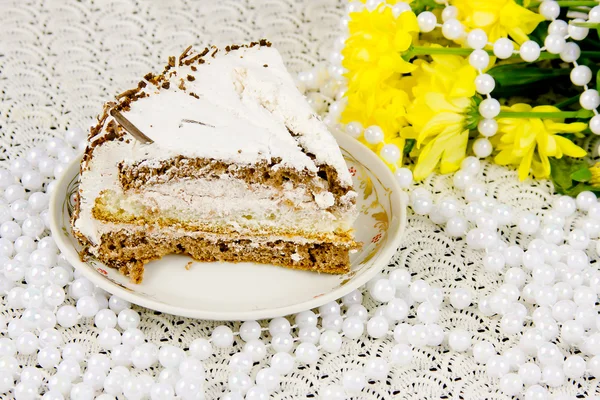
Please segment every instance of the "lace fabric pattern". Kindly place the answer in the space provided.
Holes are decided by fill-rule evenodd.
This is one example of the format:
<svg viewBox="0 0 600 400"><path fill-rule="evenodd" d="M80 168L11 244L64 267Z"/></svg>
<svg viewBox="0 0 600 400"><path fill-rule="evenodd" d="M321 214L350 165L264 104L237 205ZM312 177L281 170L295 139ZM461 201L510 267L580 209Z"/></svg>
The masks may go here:
<svg viewBox="0 0 600 400"><path fill-rule="evenodd" d="M279 49L291 71L298 72L309 68L326 57L339 33L339 22L344 12L344 2L335 0L194 1L122 0L2 0L0 7L0 154L4 164L53 136L59 136L72 127L89 128L104 102L124 90L134 86L145 73L161 69L169 55L177 55L190 44L200 47L210 44L223 45L267 38ZM498 388L498 381L488 378L484 366L476 363L470 352L456 353L443 346L415 348L413 362L407 367L392 367L387 380L369 383L355 399L509 399ZM468 248L464 239L452 239L426 217L409 214L408 228L402 244L388 267L406 266L415 279L423 279L447 293L454 287L468 287L477 299L489 294L502 284L500 275L483 270L483 252ZM366 334L357 340L344 339L341 351L334 354L323 353L315 365L297 367L292 373L282 377L281 387L271 398L284 400L318 397L319 388L332 383L341 383L342 371L362 367L367 357L377 355L387 358L395 342L390 334L384 339L371 339ZM544 181L519 183L515 172L485 163L479 177L485 184L489 195L519 211L528 210L542 216L552 201L552 185ZM158 345L167 342L186 349L194 338L207 337L218 323L175 317L136 307L141 316L140 328L148 340ZM501 333L498 316L485 317L474 306L456 311L446 301L441 308L439 324L446 329L461 328L473 333L473 341L487 339L501 352L517 344L520 335L506 337ZM204 363L207 372L206 399L218 399L227 389L229 355L241 350L243 342L238 339L231 349L219 350ZM57 326L66 342L81 342L89 356L101 350L96 342L99 332L92 319L83 318L76 327L66 329ZM600 393L599 381L581 377L551 391L584 398ZM463 196L453 187L451 177L433 175L421 184L436 196ZM515 226L509 226L502 232L507 243L525 245L528 238L521 236ZM1 301L0 313L9 319L20 315L22 311L10 309ZM363 304L372 314L378 305L365 291ZM36 366L36 356L17 357L22 366ZM229 322L233 329L239 328L240 322ZM51 372L43 369L44 377L50 377ZM569 353L575 350L560 346ZM266 331L262 338L269 342ZM265 328L269 321L260 321Z"/></svg>

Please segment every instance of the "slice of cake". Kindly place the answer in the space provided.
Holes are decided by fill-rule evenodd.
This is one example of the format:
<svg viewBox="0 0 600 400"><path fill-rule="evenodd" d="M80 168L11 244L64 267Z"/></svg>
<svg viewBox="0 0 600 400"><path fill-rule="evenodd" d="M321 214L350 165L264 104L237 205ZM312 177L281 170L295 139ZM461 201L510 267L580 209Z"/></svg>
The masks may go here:
<svg viewBox="0 0 600 400"><path fill-rule="evenodd" d="M82 161L77 205L72 218L73 231L84 247L83 256L90 255L130 276L134 282L140 282L146 262L174 253L184 253L199 261L259 262L312 271L338 274L349 272L349 251L355 247L351 228L356 216L355 198L351 177L336 141L297 89L278 52L265 41L244 46L231 46L224 49L207 48L197 54L189 48L178 58L172 56L161 75L147 74L137 87L118 96L116 102L107 103L97 125L91 129L88 146Z"/></svg>

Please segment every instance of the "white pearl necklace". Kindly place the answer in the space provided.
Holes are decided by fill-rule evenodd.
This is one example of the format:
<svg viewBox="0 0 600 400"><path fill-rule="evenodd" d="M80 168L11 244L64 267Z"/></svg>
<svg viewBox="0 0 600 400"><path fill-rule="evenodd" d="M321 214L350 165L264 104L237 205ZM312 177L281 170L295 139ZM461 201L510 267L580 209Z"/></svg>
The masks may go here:
<svg viewBox="0 0 600 400"><path fill-rule="evenodd" d="M437 288L420 279L413 281L404 266L389 270L389 274L376 276L367 286L368 297L381 304L371 315L362 304L364 295L357 290L318 309L297 314L292 325L287 318L273 318L265 328L253 320L242 323L236 332L226 325L217 326L208 338L195 338L187 352L170 344L159 346L147 341L139 327L140 316L128 303L95 287L69 265L46 234L48 194L53 187L40 161L50 159L58 176L72 157L71 147L80 147L85 135L76 129L68 134L68 144L54 138L45 149L36 148L10 164L10 170L0 170L0 187L5 191L0 202L0 235L0 288L8 305L18 311L12 320L0 315L0 371L0 394L12 389L18 398L29 399L44 391L43 399L88 399L101 392L105 400L123 393L126 398L196 399L209 375L201 363L213 355L213 348L230 348L236 336L245 343L242 352L233 355L229 361L231 373L225 399L261 399L278 390L281 377L291 372L297 364L314 364L323 354L339 352L344 340L356 340L365 333L373 339L392 337L395 343L388 356L367 358L361 368L344 371L334 384L315 389L321 397L343 399L364 389L368 380L384 380L391 369L410 365L415 347L444 345L456 352L471 351L476 362L486 365L488 376L498 379L499 389L509 395L546 396L549 388L561 385L567 379L600 374L600 325L595 304L600 287L600 273L590 266L587 251L600 233L600 205L592 193L584 192L575 199L559 196L542 218L529 212L516 215L511 208L487 196L485 187L476 181L482 165L475 157L467 157L453 178L465 198L435 198L419 186L412 189L409 199L413 211L443 226L450 236L466 238L468 245L482 251L484 268L505 281L493 295L482 297L464 288ZM476 306L482 314L500 319L500 328L505 335L521 335L520 344L498 355L493 344L486 341L474 341L472 333L460 328L448 329L438 323L442 306L462 310ZM65 328L74 327L84 318L89 318L101 331L96 344L108 354L91 354L86 362L83 346L73 342L61 347L64 340L56 325ZM522 233L536 236L525 249L504 243L498 229L515 224ZM34 367L20 369L15 355L35 355L38 364L50 374L46 380ZM32 176L33 171L42 175L38 191L23 191L23 177ZM580 349L581 355L568 355L551 342L560 336L562 342ZM154 378L146 372L135 376L129 368L144 369L158 365L163 368ZM269 364L250 377L254 362L270 358ZM404 189L413 186L407 169L400 175ZM578 211L586 214L575 228L568 221ZM38 219L44 224L42 231L32 221ZM264 342L266 331L271 335L270 342Z"/></svg>

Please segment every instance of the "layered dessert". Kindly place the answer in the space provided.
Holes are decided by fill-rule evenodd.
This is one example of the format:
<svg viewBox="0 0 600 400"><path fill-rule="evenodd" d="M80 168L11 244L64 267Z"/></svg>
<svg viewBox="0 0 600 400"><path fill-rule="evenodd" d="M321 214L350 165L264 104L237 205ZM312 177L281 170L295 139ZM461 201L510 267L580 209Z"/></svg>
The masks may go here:
<svg viewBox="0 0 600 400"><path fill-rule="evenodd" d="M92 256L127 275L136 283L141 282L145 263L171 253L186 254L199 261L255 262L319 272L336 274L349 272L349 253L356 245L351 231L356 214L356 196L346 164L334 138L297 89L278 52L265 41L242 46L214 47L195 52L189 47L178 58L172 57L162 73L146 75L134 89L126 91L105 105L97 125L91 129L88 145L81 164L78 198L72 217L73 232L83 246L82 256Z"/></svg>

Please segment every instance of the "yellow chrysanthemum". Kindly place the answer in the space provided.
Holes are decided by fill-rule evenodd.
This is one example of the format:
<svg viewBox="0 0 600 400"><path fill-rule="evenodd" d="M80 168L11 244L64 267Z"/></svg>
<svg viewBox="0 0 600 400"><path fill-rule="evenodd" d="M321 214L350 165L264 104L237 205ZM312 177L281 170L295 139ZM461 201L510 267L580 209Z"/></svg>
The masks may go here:
<svg viewBox="0 0 600 400"><path fill-rule="evenodd" d="M510 36L515 41L520 44L529 39L528 36L537 26L540 22L544 21L544 17L518 4L513 0L453 0L452 5L456 6L459 12L458 19L466 25L469 30L477 28L483 29L487 33L489 41L494 42L499 38Z"/></svg>
<svg viewBox="0 0 600 400"><path fill-rule="evenodd" d="M360 90L372 91L378 86L393 75L407 73L414 70L414 65L402 59L402 53L409 49L415 35L418 31L418 24L414 12L404 12L398 18L394 17L390 8L386 7L373 12L365 11L350 13L349 36L342 51L344 59L342 64L347 70L348 86Z"/></svg>
<svg viewBox="0 0 600 400"><path fill-rule="evenodd" d="M415 132L419 151L419 155L413 174L416 180L420 180L432 173L439 163L440 173L448 173L457 170L466 153L469 131L467 120L468 114L473 104L472 98L475 94L474 79L476 75L475 69L469 65L465 58L453 55L432 56L433 60L430 64L425 62L417 63L419 69L413 73L414 85L413 92L415 100L408 110L407 117Z"/></svg>
<svg viewBox="0 0 600 400"><path fill-rule="evenodd" d="M396 18L389 7L381 7L374 12L365 11L350 13L349 35L342 53L344 57L342 64L347 71L346 76L348 83L347 95L348 103L341 117L341 122L359 121L363 126L378 125L384 131L386 143L395 143L401 150L404 145L404 138L399 135L399 131L408 124L405 117L406 107L410 104L409 89L402 78L403 74L413 71L416 67L402 58L402 53L409 49L418 32L418 24L414 12L405 12ZM377 152L379 146L371 147Z"/></svg>
<svg viewBox="0 0 600 400"><path fill-rule="evenodd" d="M570 140L560 135L562 133L569 133L576 134L586 129L587 125L582 122L564 123L564 119L518 118L499 118L498 123L498 133L494 138L495 146L499 151L494 160L497 164L518 166L518 172L520 180L526 179L530 172L537 178L547 178L550 174L550 165L548 157L562 158L564 154L571 157L582 157L587 154L585 150L575 144ZM520 103L509 107L503 107L502 111L525 112L560 112L558 108L551 106L539 106L533 108L529 105Z"/></svg>

